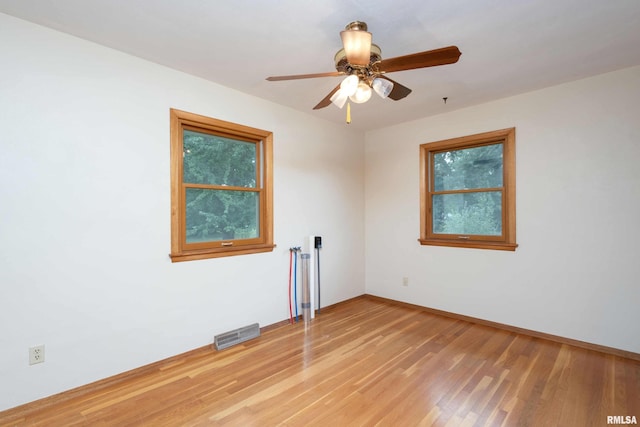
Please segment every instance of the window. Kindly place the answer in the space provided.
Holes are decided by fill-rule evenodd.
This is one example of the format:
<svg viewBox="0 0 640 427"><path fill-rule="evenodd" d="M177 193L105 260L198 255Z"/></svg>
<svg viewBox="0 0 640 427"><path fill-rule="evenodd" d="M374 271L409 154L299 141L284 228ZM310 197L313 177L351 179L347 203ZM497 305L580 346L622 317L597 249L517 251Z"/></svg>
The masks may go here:
<svg viewBox="0 0 640 427"><path fill-rule="evenodd" d="M432 245L507 250L516 250L515 195L515 128L502 130L424 144L420 145L421 179L421 232L419 241L423 245Z"/></svg>
<svg viewBox="0 0 640 427"><path fill-rule="evenodd" d="M177 110L171 109L171 258L173 262L271 251L273 250L272 175L272 132L265 131Z"/></svg>

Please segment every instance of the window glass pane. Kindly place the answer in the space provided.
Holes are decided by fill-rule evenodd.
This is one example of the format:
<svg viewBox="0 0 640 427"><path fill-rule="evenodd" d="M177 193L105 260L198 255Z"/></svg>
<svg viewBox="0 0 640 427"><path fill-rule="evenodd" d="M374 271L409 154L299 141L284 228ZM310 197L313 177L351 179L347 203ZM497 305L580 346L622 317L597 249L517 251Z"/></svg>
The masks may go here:
<svg viewBox="0 0 640 427"><path fill-rule="evenodd" d="M448 151L434 154L434 190L439 191L484 188L497 188L503 186L503 145L501 143L466 149Z"/></svg>
<svg viewBox="0 0 640 427"><path fill-rule="evenodd" d="M184 130L183 137L183 147L184 169L183 182L189 183L234 186L239 187L256 188L256 143L232 139L188 130Z"/></svg>
<svg viewBox="0 0 640 427"><path fill-rule="evenodd" d="M433 233L438 234L453 234L498 236L502 234L502 192L497 191L493 192L483 192L448 194L433 195Z"/></svg>
<svg viewBox="0 0 640 427"><path fill-rule="evenodd" d="M186 188L186 243L192 243L212 241L258 238L259 234L259 193L252 191L235 191Z"/></svg>

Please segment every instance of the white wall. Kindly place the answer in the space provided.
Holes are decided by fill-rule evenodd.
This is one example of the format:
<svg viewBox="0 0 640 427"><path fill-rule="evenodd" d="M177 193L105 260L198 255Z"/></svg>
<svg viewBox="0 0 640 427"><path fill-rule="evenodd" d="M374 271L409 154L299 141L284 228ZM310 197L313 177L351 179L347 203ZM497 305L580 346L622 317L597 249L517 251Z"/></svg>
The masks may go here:
<svg viewBox="0 0 640 427"><path fill-rule="evenodd" d="M290 246L301 245L308 234L323 235L323 305L332 304L364 293L364 167L363 134L136 58L0 14L0 351L0 410L94 381L211 343L214 334L255 322L265 326L288 318L287 279ZM170 257L169 109L173 107L274 132L275 252L172 264ZM46 363L28 367L28 346L46 345Z"/></svg>
<svg viewBox="0 0 640 427"><path fill-rule="evenodd" d="M366 224L366 293L470 316L640 353L640 97L640 66L624 70L566 84L373 132L366 134L365 210ZM514 252L454 248L419 245L419 144L505 128L516 126L517 224L518 249ZM402 287L402 277L409 277L409 287ZM448 104L455 107L455 99L450 99Z"/></svg>

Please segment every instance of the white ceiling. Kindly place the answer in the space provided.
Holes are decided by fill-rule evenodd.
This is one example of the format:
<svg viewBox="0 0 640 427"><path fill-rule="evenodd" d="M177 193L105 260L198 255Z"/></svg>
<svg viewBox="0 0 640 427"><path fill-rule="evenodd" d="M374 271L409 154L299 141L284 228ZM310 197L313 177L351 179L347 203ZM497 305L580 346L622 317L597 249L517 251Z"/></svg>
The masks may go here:
<svg viewBox="0 0 640 427"><path fill-rule="evenodd" d="M339 33L347 23L356 20L367 21L374 42L382 48L383 59L453 45L457 45L463 54L457 64L388 74L395 80L414 90L407 98L399 101L383 100L375 96L366 104L352 106L353 126L362 129L379 128L610 71L640 64L640 0L277 0L0 0L0 11L92 41L338 123L344 123L345 111L332 106L314 112L311 108L341 81L340 77L274 82L264 81L267 76L334 71L333 56L341 46ZM449 97L446 106L442 97Z"/></svg>

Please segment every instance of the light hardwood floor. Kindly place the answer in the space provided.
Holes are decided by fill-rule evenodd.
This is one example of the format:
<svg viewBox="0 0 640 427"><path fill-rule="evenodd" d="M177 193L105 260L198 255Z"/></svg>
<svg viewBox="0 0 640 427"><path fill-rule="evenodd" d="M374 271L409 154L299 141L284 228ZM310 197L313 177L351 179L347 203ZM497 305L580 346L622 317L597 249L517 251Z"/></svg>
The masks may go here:
<svg viewBox="0 0 640 427"><path fill-rule="evenodd" d="M203 348L155 365L141 373L67 394L68 399L52 404L33 404L0 413L0 425L69 426L217 426L419 426L606 426L608 416L635 416L640 423L640 362L437 315L413 308L366 297L360 297L326 309L306 327L304 322L267 329L258 339L218 352L210 348Z"/></svg>

